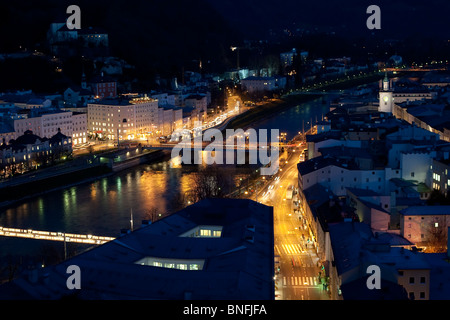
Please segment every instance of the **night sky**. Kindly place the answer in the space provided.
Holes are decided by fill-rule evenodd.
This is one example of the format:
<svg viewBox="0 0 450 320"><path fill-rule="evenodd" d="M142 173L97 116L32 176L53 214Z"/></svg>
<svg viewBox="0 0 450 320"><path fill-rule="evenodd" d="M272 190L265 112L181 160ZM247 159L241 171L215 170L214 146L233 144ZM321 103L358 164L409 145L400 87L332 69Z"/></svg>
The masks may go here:
<svg viewBox="0 0 450 320"><path fill-rule="evenodd" d="M358 55L356 48L374 46L387 40L403 40L403 45L392 49L389 54L413 53L416 59L448 54L448 41L441 41L450 39L448 20L450 9L450 0L396 0L386 1L352 0L339 1L331 0L314 1L292 0L273 1L265 0L205 0L185 1L177 0L159 1L137 0L66 0L19 0L15 1L1 1L0 6L0 53L15 52L21 47L30 50L46 51L46 34L52 22L63 22L67 19L66 8L73 3L81 7L82 28L90 26L103 28L108 32L111 55L119 57L136 66L138 75L141 79L158 74L166 78L181 72L182 68L192 70L202 59L205 72L222 72L235 66L235 58L229 49L231 45L243 45L244 40L270 40L274 53L294 47L308 50L313 55L331 56ZM381 30L367 30L366 21L369 16L366 12L367 7L373 3L381 7ZM0 66L0 70L4 75L11 71ZM79 65L72 64L77 78ZM242 52L242 64L246 63L246 53ZM304 36L299 41L298 35ZM70 74L70 67L65 69Z"/></svg>

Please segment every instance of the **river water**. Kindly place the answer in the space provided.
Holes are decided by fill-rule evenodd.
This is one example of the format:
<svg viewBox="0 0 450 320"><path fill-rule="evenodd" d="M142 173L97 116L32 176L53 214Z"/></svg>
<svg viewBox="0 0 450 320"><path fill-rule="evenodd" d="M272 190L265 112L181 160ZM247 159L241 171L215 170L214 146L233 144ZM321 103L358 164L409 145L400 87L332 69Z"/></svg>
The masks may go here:
<svg viewBox="0 0 450 320"><path fill-rule="evenodd" d="M149 218L149 212L153 211L163 215L173 209L174 199L180 194L187 192L192 182L192 174L196 167L172 167L169 160L156 163L137 166L99 180L71 187L35 197L0 211L0 226L16 228L98 235L117 237L122 228L130 228L130 216L132 210L135 229L140 226L141 220ZM292 138L300 131L309 129L312 121L320 120L322 116L328 112L328 103L323 103L321 98L288 109L274 116L255 124L254 129L278 129L282 132L286 132L288 140ZM48 241L0 237L0 259L8 255L28 256L40 253L50 245L61 247L62 243L48 245Z"/></svg>

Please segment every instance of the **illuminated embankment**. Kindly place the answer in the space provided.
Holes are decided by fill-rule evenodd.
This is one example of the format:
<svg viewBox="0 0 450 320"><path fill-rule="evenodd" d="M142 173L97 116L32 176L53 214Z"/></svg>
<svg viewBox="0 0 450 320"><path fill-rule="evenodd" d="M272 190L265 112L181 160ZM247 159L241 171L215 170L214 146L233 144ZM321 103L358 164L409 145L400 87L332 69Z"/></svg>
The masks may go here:
<svg viewBox="0 0 450 320"><path fill-rule="evenodd" d="M97 236L93 235L75 234L60 232L38 231L39 230L26 229L8 228L0 226L0 236L25 238L41 240L61 241L70 242L90 244L102 244L116 239L112 237Z"/></svg>

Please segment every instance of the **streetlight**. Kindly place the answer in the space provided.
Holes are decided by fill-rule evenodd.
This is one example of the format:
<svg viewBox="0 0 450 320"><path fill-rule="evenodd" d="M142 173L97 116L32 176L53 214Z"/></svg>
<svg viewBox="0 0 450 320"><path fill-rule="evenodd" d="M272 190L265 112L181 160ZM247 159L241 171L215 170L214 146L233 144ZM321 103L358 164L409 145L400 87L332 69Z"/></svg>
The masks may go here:
<svg viewBox="0 0 450 320"><path fill-rule="evenodd" d="M238 52L237 53L237 69L238 71L240 67L239 66L239 47L232 46L230 47L231 51L235 52L234 51Z"/></svg>

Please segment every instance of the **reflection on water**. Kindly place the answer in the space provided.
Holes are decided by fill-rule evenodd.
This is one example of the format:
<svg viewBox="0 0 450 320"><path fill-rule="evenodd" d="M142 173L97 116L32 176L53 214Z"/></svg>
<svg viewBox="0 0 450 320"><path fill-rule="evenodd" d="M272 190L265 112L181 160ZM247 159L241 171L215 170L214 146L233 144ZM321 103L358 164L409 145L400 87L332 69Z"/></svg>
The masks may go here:
<svg viewBox="0 0 450 320"><path fill-rule="evenodd" d="M163 215L174 210L177 204L173 199L182 198L192 188L196 166L181 166L179 159L134 167L106 178L54 192L30 199L22 203L0 211L0 226L23 228L31 228L37 230L91 234L117 237L121 229L130 227L130 211L133 211L134 226L138 227L143 219L148 219L151 211ZM320 100L286 110L278 115L260 123L255 129L281 129L288 134L289 139L301 130L303 120L307 121L327 111L327 106L322 104ZM41 245L39 240L0 238L0 255L5 255L9 253L27 253L31 252ZM198 167L206 166L204 160Z"/></svg>

